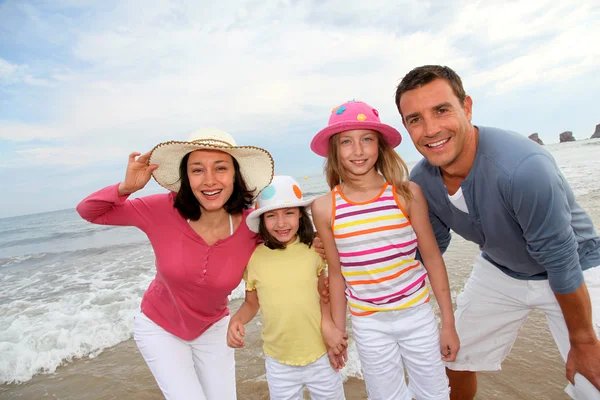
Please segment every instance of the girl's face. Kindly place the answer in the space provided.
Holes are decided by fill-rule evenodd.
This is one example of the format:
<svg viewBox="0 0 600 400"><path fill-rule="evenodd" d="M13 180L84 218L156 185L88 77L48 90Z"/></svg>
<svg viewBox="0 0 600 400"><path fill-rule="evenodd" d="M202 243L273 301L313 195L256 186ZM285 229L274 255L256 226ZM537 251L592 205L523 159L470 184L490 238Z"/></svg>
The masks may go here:
<svg viewBox="0 0 600 400"><path fill-rule="evenodd" d="M376 132L371 130L351 130L338 133L338 156L341 164L348 174L356 176L364 175L370 172L374 167L378 159L379 152L378 143L378 137Z"/></svg>
<svg viewBox="0 0 600 400"><path fill-rule="evenodd" d="M283 244L287 244L294 240L299 228L299 221L301 217L300 211L298 207L294 207L292 208L286 208L270 211L263 214L265 228L269 233L273 237Z"/></svg>

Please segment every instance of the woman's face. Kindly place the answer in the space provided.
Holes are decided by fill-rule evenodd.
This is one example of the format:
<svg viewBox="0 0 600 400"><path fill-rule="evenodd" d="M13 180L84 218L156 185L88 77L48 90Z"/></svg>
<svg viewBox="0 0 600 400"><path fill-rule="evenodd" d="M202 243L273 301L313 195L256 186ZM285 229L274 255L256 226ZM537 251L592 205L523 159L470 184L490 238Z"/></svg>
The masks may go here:
<svg viewBox="0 0 600 400"><path fill-rule="evenodd" d="M202 209L209 211L216 211L221 209L229 199L233 193L235 174L233 159L229 154L221 151L213 150L198 150L191 153L188 159L187 166L187 172L190 186Z"/></svg>

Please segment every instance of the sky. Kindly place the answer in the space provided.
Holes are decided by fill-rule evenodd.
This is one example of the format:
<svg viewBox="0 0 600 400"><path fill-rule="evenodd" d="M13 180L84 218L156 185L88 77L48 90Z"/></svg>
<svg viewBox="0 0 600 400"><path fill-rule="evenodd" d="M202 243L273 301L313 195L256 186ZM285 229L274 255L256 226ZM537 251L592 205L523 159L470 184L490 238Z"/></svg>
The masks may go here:
<svg viewBox="0 0 600 400"><path fill-rule="evenodd" d="M443 64L455 69L474 102L473 123L504 128L528 135L536 131L545 143L557 142L559 133L570 129L578 140L590 137L599 123L600 63L600 4L595 0L572 2L537 0L495 2L470 0L276 1L174 1L0 0L0 218L74 207L85 195L123 179L128 154L133 151L146 152L159 142L185 139L198 128L216 127L232 134L239 144L262 146L273 154L277 173L301 176L322 174L323 159L310 152L309 144L314 134L326 124L332 108L354 97L378 108L382 121L399 129L405 140L396 150L407 162L419 159L394 105L394 91L401 78L413 68L425 64ZM160 188L152 181L143 193L160 192Z"/></svg>

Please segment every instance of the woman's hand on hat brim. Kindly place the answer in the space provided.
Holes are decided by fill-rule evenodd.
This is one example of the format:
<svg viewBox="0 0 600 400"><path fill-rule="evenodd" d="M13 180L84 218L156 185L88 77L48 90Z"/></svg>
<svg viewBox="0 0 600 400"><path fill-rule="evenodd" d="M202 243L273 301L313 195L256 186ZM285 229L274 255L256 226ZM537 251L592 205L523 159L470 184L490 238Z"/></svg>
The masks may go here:
<svg viewBox="0 0 600 400"><path fill-rule="evenodd" d="M129 195L143 188L148 182L152 176L152 172L158 168L158 164L149 164L149 159L152 151L142 154L138 152L132 152L129 156L125 179L119 184L118 191L119 196Z"/></svg>

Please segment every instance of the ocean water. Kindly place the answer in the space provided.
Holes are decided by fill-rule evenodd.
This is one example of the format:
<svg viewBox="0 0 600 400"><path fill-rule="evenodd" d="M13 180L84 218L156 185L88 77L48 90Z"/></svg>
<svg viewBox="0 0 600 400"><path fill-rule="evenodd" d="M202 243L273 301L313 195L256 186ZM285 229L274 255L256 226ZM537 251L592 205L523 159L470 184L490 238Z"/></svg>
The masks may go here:
<svg viewBox="0 0 600 400"><path fill-rule="evenodd" d="M132 337L133 317L138 310L143 294L154 275L154 255L145 235L135 228L111 227L92 225L83 220L73 209L54 212L0 219L0 383L23 382L30 380L35 374L53 372L59 366L76 358L94 357L104 350ZM600 180L594 177L600 170L600 139L545 146L553 155L578 197L600 189ZM306 197L328 192L323 176L297 177ZM343 372L347 376L361 376L355 346L349 348L350 362ZM244 288L241 284L231 295L232 299L243 298Z"/></svg>

